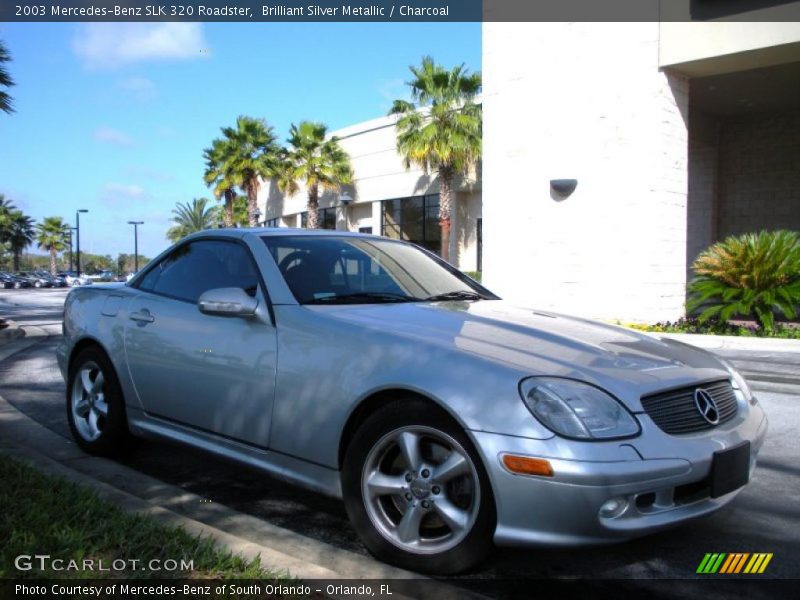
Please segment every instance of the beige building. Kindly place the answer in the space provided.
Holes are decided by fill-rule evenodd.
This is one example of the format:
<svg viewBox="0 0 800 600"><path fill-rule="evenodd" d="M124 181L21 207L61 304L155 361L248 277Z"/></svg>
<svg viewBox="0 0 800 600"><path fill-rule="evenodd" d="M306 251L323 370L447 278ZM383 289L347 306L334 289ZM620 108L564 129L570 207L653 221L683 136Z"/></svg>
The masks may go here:
<svg viewBox="0 0 800 600"><path fill-rule="evenodd" d="M411 241L436 252L440 249L438 182L435 176L416 168L407 169L396 150L395 117L382 117L332 132L340 141L340 145L350 156L354 172L354 183L338 192L325 192L320 199L320 222L324 228L371 233ZM451 256L458 258L454 262L464 271L479 271L480 255L481 184L479 176L473 173L457 182L456 189ZM259 197L262 218L268 226L289 227L304 227L307 197L304 187L287 198L272 181L262 186Z"/></svg>
<svg viewBox="0 0 800 600"><path fill-rule="evenodd" d="M484 283L499 295L531 306L601 318L652 321L678 318L684 314L685 292L692 261L704 247L731 234L764 229L800 229L800 23L485 23L483 29L484 59L483 261ZM551 179L577 179L576 191L567 197L552 190Z"/></svg>

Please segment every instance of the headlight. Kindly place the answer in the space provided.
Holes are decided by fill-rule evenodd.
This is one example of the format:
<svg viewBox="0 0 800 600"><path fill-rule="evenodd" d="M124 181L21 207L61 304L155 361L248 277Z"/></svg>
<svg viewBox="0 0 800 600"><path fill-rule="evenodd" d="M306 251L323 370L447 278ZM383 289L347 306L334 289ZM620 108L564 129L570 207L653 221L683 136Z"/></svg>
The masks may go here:
<svg viewBox="0 0 800 600"><path fill-rule="evenodd" d="M531 377L521 381L520 388L522 398L528 408L537 419L554 432L565 437L590 440L602 440L634 436L640 432L639 424L623 405L608 393L592 385L575 380L552 377Z"/></svg>
<svg viewBox="0 0 800 600"><path fill-rule="evenodd" d="M717 357L718 359L728 371L731 376L733 389L737 396L741 394L744 400L752 404L756 404L757 402L750 389L749 385L742 375L740 374L730 362L723 358Z"/></svg>

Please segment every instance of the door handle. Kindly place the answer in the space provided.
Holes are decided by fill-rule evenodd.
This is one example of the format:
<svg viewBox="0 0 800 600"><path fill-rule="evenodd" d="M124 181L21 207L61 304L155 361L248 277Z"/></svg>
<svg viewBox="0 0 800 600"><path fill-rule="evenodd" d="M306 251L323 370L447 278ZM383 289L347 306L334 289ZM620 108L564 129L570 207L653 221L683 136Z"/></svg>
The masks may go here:
<svg viewBox="0 0 800 600"><path fill-rule="evenodd" d="M150 323L154 322L155 318L151 315L147 309L145 309L140 312L135 312L130 314L129 317L132 320L143 324Z"/></svg>

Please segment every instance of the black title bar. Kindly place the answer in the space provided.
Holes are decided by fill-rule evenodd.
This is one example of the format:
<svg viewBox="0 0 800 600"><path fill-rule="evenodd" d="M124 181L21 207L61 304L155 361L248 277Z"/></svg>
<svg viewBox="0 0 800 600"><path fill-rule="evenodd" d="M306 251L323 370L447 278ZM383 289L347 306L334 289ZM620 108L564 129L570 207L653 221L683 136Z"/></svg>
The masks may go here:
<svg viewBox="0 0 800 600"><path fill-rule="evenodd" d="M800 21L800 1L796 0L403 0L178 0L166 2L138 0L3 0L0 4L0 21L14 22L103 21L109 22L162 21L317 22L392 22L569 21L704 21L708 20L743 21Z"/></svg>

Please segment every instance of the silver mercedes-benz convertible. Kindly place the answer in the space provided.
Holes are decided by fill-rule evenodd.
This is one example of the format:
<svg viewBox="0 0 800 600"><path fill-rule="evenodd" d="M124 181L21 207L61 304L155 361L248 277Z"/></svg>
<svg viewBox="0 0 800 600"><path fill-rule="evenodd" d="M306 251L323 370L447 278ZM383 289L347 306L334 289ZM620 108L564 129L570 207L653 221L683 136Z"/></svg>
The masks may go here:
<svg viewBox="0 0 800 600"><path fill-rule="evenodd" d="M346 232L279 229L209 230L187 237L158 257L128 283L74 288L67 297L59 363L67 384L66 412L75 439L87 452L110 455L124 448L129 435L170 439L245 463L282 480L343 499L350 519L367 548L380 559L420 572L453 573L470 568L497 545L578 545L623 540L679 524L722 508L748 483L767 430L766 416L744 380L729 364L697 348L592 321L512 306L432 254L408 243Z"/></svg>

